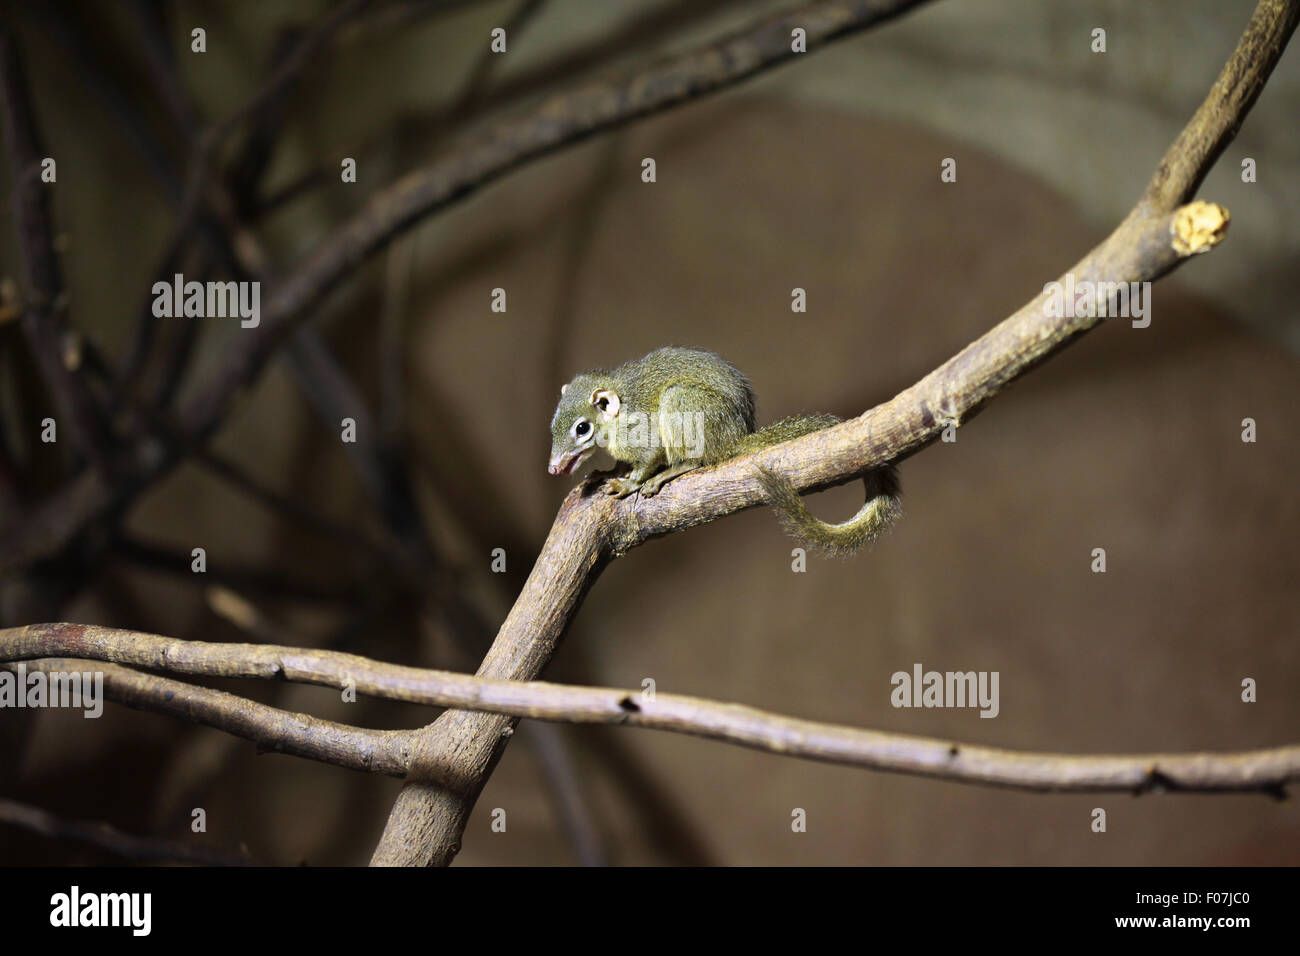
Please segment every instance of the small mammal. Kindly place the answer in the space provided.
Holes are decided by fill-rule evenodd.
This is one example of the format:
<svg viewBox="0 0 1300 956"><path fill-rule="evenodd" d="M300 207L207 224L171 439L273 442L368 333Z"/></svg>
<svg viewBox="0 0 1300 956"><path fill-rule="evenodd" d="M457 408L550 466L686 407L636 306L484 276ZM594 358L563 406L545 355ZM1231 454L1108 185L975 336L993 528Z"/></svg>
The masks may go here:
<svg viewBox="0 0 1300 956"><path fill-rule="evenodd" d="M599 369L582 372L564 386L551 423L552 447L548 471L554 475L569 475L601 446L618 462L632 466L626 475L606 479L602 491L621 498L636 492L651 497L666 483L687 472L834 425L840 419L828 414L791 417L755 430L755 398L748 378L721 357L707 349L669 346L609 370ZM811 516L791 482L761 467L758 475L768 500L792 535L823 551L839 555L851 555L885 528L898 516L900 488L892 466L864 476L868 500L853 518L836 525Z"/></svg>

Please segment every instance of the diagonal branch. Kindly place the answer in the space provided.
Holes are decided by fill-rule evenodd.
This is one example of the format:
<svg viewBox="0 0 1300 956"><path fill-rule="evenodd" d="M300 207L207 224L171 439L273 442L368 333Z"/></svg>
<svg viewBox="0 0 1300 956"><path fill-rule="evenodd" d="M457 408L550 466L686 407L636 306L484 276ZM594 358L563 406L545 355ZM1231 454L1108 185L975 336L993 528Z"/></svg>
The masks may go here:
<svg viewBox="0 0 1300 956"><path fill-rule="evenodd" d="M345 0L307 30L294 43L269 79L250 100L235 112L212 126L204 135L205 143L214 147L240 126L246 123L256 124L264 113L274 108L278 101L289 95L313 57L326 45L335 34L365 8L370 0Z"/></svg>
<svg viewBox="0 0 1300 956"><path fill-rule="evenodd" d="M1218 158L1235 137L1243 121L1256 101L1300 20L1300 6L1290 0L1267 0L1258 6L1237 46L1201 105L1162 159L1141 200L1158 211L1168 212L1191 199Z"/></svg>

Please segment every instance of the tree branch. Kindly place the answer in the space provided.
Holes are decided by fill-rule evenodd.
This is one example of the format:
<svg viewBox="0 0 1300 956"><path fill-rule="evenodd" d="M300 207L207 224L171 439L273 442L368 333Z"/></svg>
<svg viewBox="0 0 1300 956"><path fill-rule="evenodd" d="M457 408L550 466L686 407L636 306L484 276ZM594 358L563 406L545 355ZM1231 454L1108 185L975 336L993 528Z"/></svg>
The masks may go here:
<svg viewBox="0 0 1300 956"><path fill-rule="evenodd" d="M384 663L346 653L280 646L200 643L103 627L72 624L40 624L0 631L0 660L11 662L54 655L116 662L105 666L136 675L117 663L194 675L272 679L342 688L349 686L366 695L392 700L564 723L632 726L685 734L736 744L760 751L870 769L1041 792L1132 791L1255 791L1278 795L1287 783L1300 779L1300 745L1234 753L1086 755L1020 752L897 733L879 732L782 716L746 706L674 694L658 694L647 700L638 691L492 679ZM62 660L59 669L85 669L85 661ZM338 764L337 753L322 757L318 752L299 754ZM131 705L153 710L155 701Z"/></svg>
<svg viewBox="0 0 1300 956"><path fill-rule="evenodd" d="M104 675L104 696L134 709L164 714L212 727L254 742L264 751L290 754L351 769L402 777L408 773L410 747L417 735L412 731L381 731L353 727L299 713L289 712L220 691L137 671L112 663L97 664L93 670ZM26 660L27 673L85 672L86 660L47 658ZM15 664L0 664L0 670L15 670Z"/></svg>

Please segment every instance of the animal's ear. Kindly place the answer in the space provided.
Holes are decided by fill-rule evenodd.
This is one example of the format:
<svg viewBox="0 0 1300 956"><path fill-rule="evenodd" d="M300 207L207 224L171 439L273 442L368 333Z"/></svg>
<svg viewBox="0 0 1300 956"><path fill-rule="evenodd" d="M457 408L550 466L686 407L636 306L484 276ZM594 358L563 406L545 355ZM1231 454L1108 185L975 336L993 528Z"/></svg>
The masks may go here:
<svg viewBox="0 0 1300 956"><path fill-rule="evenodd" d="M593 392L590 401L591 405L598 409L608 420L616 417L621 406L620 398L613 390L599 389Z"/></svg>
<svg viewBox="0 0 1300 956"><path fill-rule="evenodd" d="M566 383L561 386L561 395L563 396L567 391L570 384Z"/></svg>

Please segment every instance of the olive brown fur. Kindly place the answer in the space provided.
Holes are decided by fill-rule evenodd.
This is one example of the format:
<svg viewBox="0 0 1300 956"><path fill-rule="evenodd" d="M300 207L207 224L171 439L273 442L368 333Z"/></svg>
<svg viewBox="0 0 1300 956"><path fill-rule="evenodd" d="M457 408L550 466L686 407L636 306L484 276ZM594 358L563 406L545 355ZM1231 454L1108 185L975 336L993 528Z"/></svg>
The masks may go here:
<svg viewBox="0 0 1300 956"><path fill-rule="evenodd" d="M665 483L682 474L834 425L840 420L829 413L792 417L755 430L755 395L745 374L707 349L668 346L609 370L599 369L580 373L564 387L552 421L552 446L549 470L552 475L569 475L601 447L631 471L605 481L602 491L621 498L635 492L652 497ZM757 474L766 496L790 534L815 549L841 556L851 555L884 530L899 515L899 485L893 468L878 469L863 477L868 499L856 515L840 524L827 523L811 515L792 483L764 467Z"/></svg>

